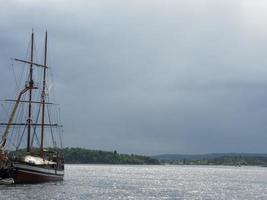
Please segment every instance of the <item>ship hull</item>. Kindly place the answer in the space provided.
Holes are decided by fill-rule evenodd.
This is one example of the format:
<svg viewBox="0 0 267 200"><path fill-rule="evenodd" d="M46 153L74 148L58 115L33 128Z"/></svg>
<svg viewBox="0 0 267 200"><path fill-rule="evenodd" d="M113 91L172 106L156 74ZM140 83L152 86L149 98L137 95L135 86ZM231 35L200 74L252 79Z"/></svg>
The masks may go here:
<svg viewBox="0 0 267 200"><path fill-rule="evenodd" d="M37 166L21 164L14 164L14 174L13 172L14 181L16 184L27 183L36 183L52 181L62 181L64 176L64 170L59 170L46 168Z"/></svg>

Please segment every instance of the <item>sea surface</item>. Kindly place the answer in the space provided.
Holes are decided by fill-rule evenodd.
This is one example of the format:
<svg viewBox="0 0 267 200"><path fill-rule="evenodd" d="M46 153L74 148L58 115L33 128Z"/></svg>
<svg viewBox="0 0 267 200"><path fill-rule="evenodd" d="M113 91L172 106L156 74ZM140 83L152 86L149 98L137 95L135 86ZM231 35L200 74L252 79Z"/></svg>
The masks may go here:
<svg viewBox="0 0 267 200"><path fill-rule="evenodd" d="M140 166L124 165L66 165L65 176L65 180L61 182L51 183L6 186L0 185L0 199L7 200L23 199L28 200L56 200L60 199L69 200L88 200L129 199L142 199L146 200L153 199L206 199L215 200L224 199L229 200L234 199L238 200L255 199L267 199L267 168L263 167L233 167L211 166L152 166L144 165Z"/></svg>

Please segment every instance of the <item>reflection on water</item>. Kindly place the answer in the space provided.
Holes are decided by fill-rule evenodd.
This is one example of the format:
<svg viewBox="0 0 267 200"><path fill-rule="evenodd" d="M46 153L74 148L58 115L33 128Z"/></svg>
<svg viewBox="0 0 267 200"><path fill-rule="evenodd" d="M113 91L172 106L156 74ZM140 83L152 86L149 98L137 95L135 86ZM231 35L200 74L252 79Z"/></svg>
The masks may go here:
<svg viewBox="0 0 267 200"><path fill-rule="evenodd" d="M101 199L105 200L110 199L201 199L267 199L267 168L255 167L231 167L187 166L130 166L108 165L66 165L65 178L64 182L25 185L5 186L0 186L0 200L15 199L38 199L42 200L61 199L69 199L73 200L80 199Z"/></svg>

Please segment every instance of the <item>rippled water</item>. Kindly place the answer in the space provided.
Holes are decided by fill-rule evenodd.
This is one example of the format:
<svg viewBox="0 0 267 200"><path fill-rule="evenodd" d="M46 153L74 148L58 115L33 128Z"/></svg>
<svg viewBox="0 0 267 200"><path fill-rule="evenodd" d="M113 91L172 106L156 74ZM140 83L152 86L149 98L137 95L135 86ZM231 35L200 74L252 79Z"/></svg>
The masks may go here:
<svg viewBox="0 0 267 200"><path fill-rule="evenodd" d="M64 182L27 185L0 186L0 199L6 200L9 199L39 199L43 200L58 199L74 200L79 199L101 199L105 200L110 199L214 199L239 199L243 200L248 199L267 199L267 168L255 167L237 167L181 166L130 166L108 165L66 165L65 178Z"/></svg>

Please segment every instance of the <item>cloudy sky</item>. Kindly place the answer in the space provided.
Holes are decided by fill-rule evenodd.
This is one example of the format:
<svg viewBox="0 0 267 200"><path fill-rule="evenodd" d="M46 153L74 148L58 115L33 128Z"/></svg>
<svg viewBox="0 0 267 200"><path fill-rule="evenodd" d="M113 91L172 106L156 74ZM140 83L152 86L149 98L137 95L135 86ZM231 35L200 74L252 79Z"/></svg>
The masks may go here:
<svg viewBox="0 0 267 200"><path fill-rule="evenodd" d="M64 125L64 146L84 147L94 149L115 150L126 153L137 153L150 155L164 153L252 152L267 152L267 0L161 0L75 0L71 1L55 0L0 0L0 88L4 96L7 95L6 84L10 76L10 57L20 57L27 52L31 31L34 27L37 46L43 43L44 32L47 28L49 35L49 64L53 70L57 100L61 105L61 114ZM43 48L39 48L40 54Z"/></svg>

